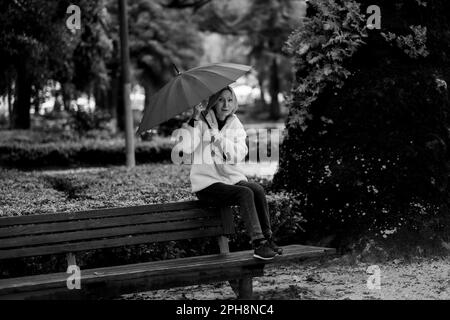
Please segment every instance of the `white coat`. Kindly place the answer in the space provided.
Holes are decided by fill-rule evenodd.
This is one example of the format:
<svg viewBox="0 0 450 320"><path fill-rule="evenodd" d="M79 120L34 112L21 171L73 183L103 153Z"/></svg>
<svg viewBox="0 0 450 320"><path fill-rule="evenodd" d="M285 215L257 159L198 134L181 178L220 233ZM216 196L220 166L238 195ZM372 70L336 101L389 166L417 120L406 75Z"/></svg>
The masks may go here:
<svg viewBox="0 0 450 320"><path fill-rule="evenodd" d="M172 152L172 158L182 150L184 154L189 156L189 162L192 163L190 174L191 188L192 192L197 192L217 182L221 182L227 184L234 184L242 180L248 181L241 166L245 159L248 149L246 142L246 133L242 124L235 114L231 114L227 118L223 128L219 131L216 117L214 111L210 110L206 115L206 118L211 127L210 130L202 117L191 126L186 123L175 133L175 137L178 142L175 146Z"/></svg>

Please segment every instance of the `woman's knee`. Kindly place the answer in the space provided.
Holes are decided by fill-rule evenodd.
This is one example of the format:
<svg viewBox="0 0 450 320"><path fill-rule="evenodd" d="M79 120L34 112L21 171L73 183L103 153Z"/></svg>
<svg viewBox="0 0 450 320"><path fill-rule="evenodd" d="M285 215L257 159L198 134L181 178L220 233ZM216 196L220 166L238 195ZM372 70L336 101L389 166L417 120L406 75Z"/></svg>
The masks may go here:
<svg viewBox="0 0 450 320"><path fill-rule="evenodd" d="M239 201L245 201L250 199L253 200L254 196L253 190L247 187L241 187L238 192L237 195Z"/></svg>
<svg viewBox="0 0 450 320"><path fill-rule="evenodd" d="M251 188L255 195L262 196L266 195L265 194L265 191L263 187L260 184L253 182L250 183L250 188Z"/></svg>

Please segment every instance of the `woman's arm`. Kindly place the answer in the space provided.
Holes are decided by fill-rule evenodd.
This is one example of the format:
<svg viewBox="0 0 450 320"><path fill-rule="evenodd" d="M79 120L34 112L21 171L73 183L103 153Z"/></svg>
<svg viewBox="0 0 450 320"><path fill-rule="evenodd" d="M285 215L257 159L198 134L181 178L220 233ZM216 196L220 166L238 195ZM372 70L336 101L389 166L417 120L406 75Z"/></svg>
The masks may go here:
<svg viewBox="0 0 450 320"><path fill-rule="evenodd" d="M200 117L201 113L203 110L204 109L203 102L200 103L193 107L193 113L191 118L188 123L189 126L194 127L195 127L195 122L200 120Z"/></svg>
<svg viewBox="0 0 450 320"><path fill-rule="evenodd" d="M203 104L201 103L193 107L193 114L191 118L188 123L184 123L180 129L174 131L173 136L177 142L174 148L175 152L183 151L183 153L190 154L194 152L200 144L201 140L201 128L200 113L203 108Z"/></svg>

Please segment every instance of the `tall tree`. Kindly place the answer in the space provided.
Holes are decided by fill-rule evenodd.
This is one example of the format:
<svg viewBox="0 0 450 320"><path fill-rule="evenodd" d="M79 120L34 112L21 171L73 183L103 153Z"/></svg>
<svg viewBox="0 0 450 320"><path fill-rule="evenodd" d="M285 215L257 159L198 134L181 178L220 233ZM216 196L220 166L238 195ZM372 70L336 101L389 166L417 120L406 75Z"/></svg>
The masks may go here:
<svg viewBox="0 0 450 320"><path fill-rule="evenodd" d="M0 21L2 21L2 32L0 36L0 68L3 79L1 82L15 83L15 101L13 109L12 127L26 129L30 127L30 111L32 95L38 95L41 88L49 79L58 79L62 84L72 81L77 63L73 60L75 50L77 46L84 43L80 36L91 30L91 23L96 23L95 19L101 9L101 4L94 4L90 1L84 0L71 1L67 0L55 1L33 0L15 0L0 3ZM81 31L72 33L66 25L67 15L66 11L70 4L78 5L81 9L82 15ZM93 65L99 66L97 62L86 68L78 68L77 73L80 83L90 81L81 75L81 71L92 70ZM92 53L93 52L76 52L81 61L92 61L89 57ZM10 75L14 75L13 79Z"/></svg>
<svg viewBox="0 0 450 320"><path fill-rule="evenodd" d="M359 241L363 235L378 238L396 237L402 244L419 245L425 241L448 237L450 226L448 193L449 159L449 94L450 20L448 16L450 5L446 0L421 1L393 0L378 1L382 14L381 29L368 30L366 10L372 3L364 0L310 0L311 8L302 26L291 35L286 49L296 58L296 82L293 88L286 134L281 147L279 169L274 178L274 188L293 190L304 199L302 211L308 221L306 236L310 238L335 235L336 245Z"/></svg>
<svg viewBox="0 0 450 320"><path fill-rule="evenodd" d="M67 30L64 21L66 8L69 4L68 1L55 2L41 1L21 1L17 0L0 3L0 21L2 21L2 32L0 36L0 70L12 70L15 77L15 101L12 116L12 127L26 129L30 127L30 111L33 85L38 85L51 74L50 69L61 62L65 55L61 48L66 46L66 41L70 38L62 36Z"/></svg>
<svg viewBox="0 0 450 320"><path fill-rule="evenodd" d="M78 91L93 93L96 101L96 106L102 109L111 111L107 104L107 93L110 83L110 77L108 68L108 64L112 57L114 48L111 36L105 26L109 18L108 13L105 9L106 0L90 1L83 7L83 12L86 10L87 14L83 14L83 28L78 43L73 52L73 57L72 61L73 69L73 77L69 81L69 85L73 84L74 89ZM65 101L66 107L68 103Z"/></svg>

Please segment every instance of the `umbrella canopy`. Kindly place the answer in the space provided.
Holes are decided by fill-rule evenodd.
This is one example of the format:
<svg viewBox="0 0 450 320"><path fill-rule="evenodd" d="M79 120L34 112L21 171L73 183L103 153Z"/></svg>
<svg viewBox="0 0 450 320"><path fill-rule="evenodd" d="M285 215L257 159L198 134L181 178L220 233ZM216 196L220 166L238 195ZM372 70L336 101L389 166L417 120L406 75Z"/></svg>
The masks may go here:
<svg viewBox="0 0 450 320"><path fill-rule="evenodd" d="M251 66L229 63L217 63L198 67L180 73L155 94L150 99L150 103L146 107L141 122L138 127L137 134L146 131L163 122L191 108L210 96L233 82L246 73L251 70Z"/></svg>

